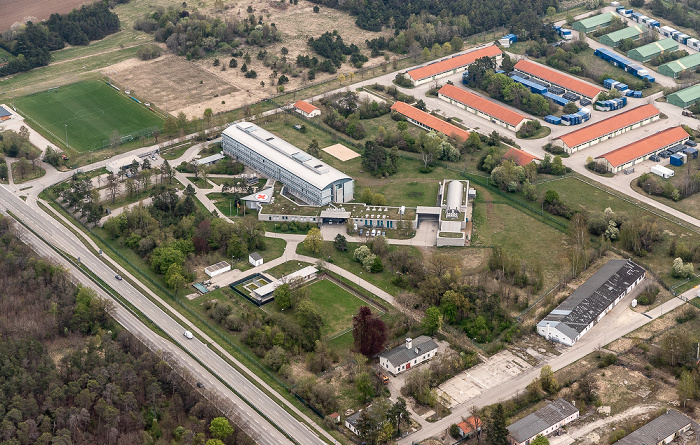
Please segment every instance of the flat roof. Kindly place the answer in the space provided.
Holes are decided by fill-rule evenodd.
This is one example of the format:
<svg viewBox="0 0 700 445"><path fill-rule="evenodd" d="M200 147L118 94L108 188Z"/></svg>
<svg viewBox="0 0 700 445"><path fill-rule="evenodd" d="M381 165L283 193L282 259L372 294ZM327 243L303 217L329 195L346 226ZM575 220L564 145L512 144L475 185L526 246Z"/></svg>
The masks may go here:
<svg viewBox="0 0 700 445"><path fill-rule="evenodd" d="M250 149L312 185L321 191L337 181L344 180L351 180L353 179L336 169L309 155L304 151L255 124L248 122L243 122L231 125L223 131L223 135L231 138L240 142Z"/></svg>
<svg viewBox="0 0 700 445"><path fill-rule="evenodd" d="M586 28L596 27L604 24L610 22L614 15L612 12L605 12L607 13L600 14L580 20L574 24L578 23L582 25Z"/></svg>
<svg viewBox="0 0 700 445"><path fill-rule="evenodd" d="M700 64L700 53L695 53L687 56L667 63L658 67L660 73L662 68L669 69L675 73L678 73L690 69L694 68Z"/></svg>
<svg viewBox="0 0 700 445"><path fill-rule="evenodd" d="M321 109L303 100L298 100L293 106L298 109L307 113L310 113L316 110L320 110Z"/></svg>
<svg viewBox="0 0 700 445"><path fill-rule="evenodd" d="M671 145L689 138L688 134L681 126L677 126L663 130L652 135L617 149L596 157L596 159L604 158L614 167L622 165L653 152L661 148Z"/></svg>
<svg viewBox="0 0 700 445"><path fill-rule="evenodd" d="M0 106L0 117L11 116L11 113L4 108L5 107Z"/></svg>
<svg viewBox="0 0 700 445"><path fill-rule="evenodd" d="M676 97L685 103L697 101L700 97L700 83L673 93L668 96L667 99L668 101L672 97Z"/></svg>
<svg viewBox="0 0 700 445"><path fill-rule="evenodd" d="M223 154L219 153L212 155L199 159L195 161L198 165L209 164L207 163L215 162L224 158L226 157Z"/></svg>
<svg viewBox="0 0 700 445"><path fill-rule="evenodd" d="M601 37L606 37L614 42L618 42L627 38L632 38L640 35L644 32L638 25L634 25L606 34Z"/></svg>
<svg viewBox="0 0 700 445"><path fill-rule="evenodd" d="M494 102L481 97L471 92L449 84L446 84L437 92L450 98L500 120L514 126L529 118L521 114Z"/></svg>
<svg viewBox="0 0 700 445"><path fill-rule="evenodd" d="M516 165L520 166L524 166L531 163L535 160L541 160L541 158L516 148L512 147L504 154L503 158L513 161Z"/></svg>
<svg viewBox="0 0 700 445"><path fill-rule="evenodd" d="M494 57L503 53L497 45L491 45L486 47L477 49L466 53L451 57L451 58L410 70L406 73L415 81L420 80L452 70L472 63L482 57Z"/></svg>
<svg viewBox="0 0 700 445"><path fill-rule="evenodd" d="M654 116L660 113L658 109L652 104L646 104L616 115L561 136L557 138L563 141L568 147L572 148L587 142L592 141L613 132Z"/></svg>
<svg viewBox="0 0 700 445"><path fill-rule="evenodd" d="M263 297L275 291L275 289L283 284L288 283L294 280L295 278L304 277L318 272L318 269L314 266L306 266L306 267L282 277L281 279L272 282L262 286L254 290L255 293L260 296Z"/></svg>
<svg viewBox="0 0 700 445"><path fill-rule="evenodd" d="M430 114L403 102L397 101L392 105L391 109L428 127L432 129L448 136L464 140L468 139L469 132L458 127Z"/></svg>
<svg viewBox="0 0 700 445"><path fill-rule="evenodd" d="M677 42L671 38L666 38L661 40L647 44L631 50L627 53L629 57L629 53L637 53L644 57L650 57L664 51L675 51L678 47L678 42Z"/></svg>
<svg viewBox="0 0 700 445"><path fill-rule="evenodd" d="M568 89L583 95L587 97L592 98L599 94L603 89L561 72L531 61L522 59L516 63L515 68L522 71L540 78L557 85Z"/></svg>
<svg viewBox="0 0 700 445"><path fill-rule="evenodd" d="M269 203L273 195L274 189L272 188L268 188L263 190L240 199L244 201L249 201L265 203Z"/></svg>
<svg viewBox="0 0 700 445"><path fill-rule="evenodd" d="M205 268L205 271L212 272L229 267L230 269L230 265L227 261L222 261L215 264L209 266Z"/></svg>

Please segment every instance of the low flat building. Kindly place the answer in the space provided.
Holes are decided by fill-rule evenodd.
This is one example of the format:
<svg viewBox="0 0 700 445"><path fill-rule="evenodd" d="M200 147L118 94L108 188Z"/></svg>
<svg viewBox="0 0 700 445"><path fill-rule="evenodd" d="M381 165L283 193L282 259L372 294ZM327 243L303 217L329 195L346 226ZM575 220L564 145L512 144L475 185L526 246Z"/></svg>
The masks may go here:
<svg viewBox="0 0 700 445"><path fill-rule="evenodd" d="M304 116L308 118L319 116L321 113L321 109L312 104L307 102L303 100L298 100L293 106L294 110Z"/></svg>
<svg viewBox="0 0 700 445"><path fill-rule="evenodd" d="M541 161L541 158L516 148L512 147L504 154L503 158L509 160L513 162L519 166L524 166L529 164L535 162Z"/></svg>
<svg viewBox="0 0 700 445"><path fill-rule="evenodd" d="M275 289L285 283L294 283L303 284L316 278L319 270L314 266L308 266L267 284L259 287L255 289L251 292L251 296L256 300L266 302L271 301Z"/></svg>
<svg viewBox="0 0 700 445"><path fill-rule="evenodd" d="M565 400L560 398L518 421L508 426L508 440L510 445L527 445L539 435L548 436L558 430L563 426L579 418L579 410L573 405Z"/></svg>
<svg viewBox="0 0 700 445"><path fill-rule="evenodd" d="M425 336L421 336L415 339L407 338L404 345L395 348L391 350L379 354L380 362L380 366L394 375L396 375L432 358L438 353L438 345L432 338Z"/></svg>
<svg viewBox="0 0 700 445"><path fill-rule="evenodd" d="M624 112L576 130L556 138L551 142L555 145L563 147L567 153L571 154L624 133L660 119L660 112L653 104L646 104Z"/></svg>
<svg viewBox="0 0 700 445"><path fill-rule="evenodd" d="M256 210L260 210L264 204L268 204L272 201L274 190L273 188L268 188L263 190L241 198L241 199L245 204L247 208Z"/></svg>
<svg viewBox="0 0 700 445"><path fill-rule="evenodd" d="M679 46L678 42L677 42L671 38L665 38L631 50L627 52L627 56L632 59L641 62L646 62L661 55L670 53L678 50Z"/></svg>
<svg viewBox="0 0 700 445"><path fill-rule="evenodd" d="M120 170L129 168L135 162L140 165L139 158L136 156L127 156L127 157L109 162L105 166L106 170L114 175L118 175Z"/></svg>
<svg viewBox="0 0 700 445"><path fill-rule="evenodd" d="M231 266L227 261L222 261L210 266L205 268L205 272L209 277L213 277L221 274L231 270Z"/></svg>
<svg viewBox="0 0 700 445"><path fill-rule="evenodd" d="M686 108L696 103L700 98L700 83L695 85L675 92L667 96L667 101L672 104L682 108Z"/></svg>
<svg viewBox="0 0 700 445"><path fill-rule="evenodd" d="M587 33L609 26L614 16L615 17L620 17L615 14L611 12L605 12L607 13L600 14L590 17L588 17L573 23L572 28L577 31Z"/></svg>
<svg viewBox="0 0 700 445"><path fill-rule="evenodd" d="M581 96L588 99L592 102L595 102L598 95L604 89L557 70L528 60L522 59L516 63L514 67L516 72L532 77L551 85L557 86L568 92Z"/></svg>
<svg viewBox="0 0 700 445"><path fill-rule="evenodd" d="M225 158L225 155L222 153L218 153L193 161L199 166L207 166L212 165Z"/></svg>
<svg viewBox="0 0 700 445"><path fill-rule="evenodd" d="M684 143L689 137L688 133L680 126L666 129L647 137L617 149L596 157L596 160L604 165L609 172L616 173L632 167L638 163L644 161L666 149L673 146Z"/></svg>
<svg viewBox="0 0 700 445"><path fill-rule="evenodd" d="M630 260L619 259L609 261L589 279L578 287L572 294L541 321L536 326L537 333L549 340L571 346L584 335L645 278L645 270Z"/></svg>
<svg viewBox="0 0 700 445"><path fill-rule="evenodd" d="M468 66L480 58L485 57L489 57L494 58L498 67L502 56L502 51L495 45L491 45L485 47L479 48L435 62L430 63L424 66L412 69L406 72L408 78L414 86L420 85L435 80L457 73L467 71Z"/></svg>
<svg viewBox="0 0 700 445"><path fill-rule="evenodd" d="M410 122L429 131L436 131L456 140L464 141L468 138L469 132L439 118L403 102L397 101L391 107L392 110L404 116Z"/></svg>
<svg viewBox="0 0 700 445"><path fill-rule="evenodd" d="M653 445L660 445L667 444L671 442L682 434L691 429L693 420L676 410L670 409L665 413L653 420L621 439L616 443L620 445L638 445L642 444Z"/></svg>
<svg viewBox="0 0 700 445"><path fill-rule="evenodd" d="M331 203L342 203L352 201L354 194L354 180L350 177L251 122L234 123L222 132L222 145L225 154L232 157L269 178L281 182L285 192L310 205L325 205Z"/></svg>
<svg viewBox="0 0 700 445"><path fill-rule="evenodd" d="M451 84L445 84L438 92L438 97L445 101L463 108L467 111L498 125L513 131L517 131L521 128L523 124L529 120L526 116L519 113L499 104Z"/></svg>

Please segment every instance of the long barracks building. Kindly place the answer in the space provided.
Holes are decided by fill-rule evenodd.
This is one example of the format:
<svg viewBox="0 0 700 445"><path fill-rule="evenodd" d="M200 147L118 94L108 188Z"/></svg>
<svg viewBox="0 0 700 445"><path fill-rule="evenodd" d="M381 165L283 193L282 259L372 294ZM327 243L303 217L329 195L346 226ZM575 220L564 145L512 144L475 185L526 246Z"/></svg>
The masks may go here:
<svg viewBox="0 0 700 445"><path fill-rule="evenodd" d="M408 78L414 86L420 85L447 76L460 72L467 71L469 65L478 59L484 57L493 57L498 67L503 54L497 45L492 45L480 48L439 61L435 62L407 71Z"/></svg>
<svg viewBox="0 0 700 445"><path fill-rule="evenodd" d="M523 74L538 79L551 85L557 86L564 89L569 92L582 96L594 102L599 94L603 89L574 77L543 65L523 59L517 62L514 66L516 73Z"/></svg>
<svg viewBox="0 0 700 445"><path fill-rule="evenodd" d="M527 117L506 107L479 96L471 92L449 84L445 84L438 92L438 97L443 100L456 105L476 115L513 131L518 131L524 123L528 121Z"/></svg>
<svg viewBox="0 0 700 445"><path fill-rule="evenodd" d="M300 149L252 123L242 122L229 126L222 134L222 143L224 154L232 157L267 177L281 182L285 187L286 191L308 204L321 206L331 203L344 203L352 200L354 193L354 180L336 169L311 156Z"/></svg>

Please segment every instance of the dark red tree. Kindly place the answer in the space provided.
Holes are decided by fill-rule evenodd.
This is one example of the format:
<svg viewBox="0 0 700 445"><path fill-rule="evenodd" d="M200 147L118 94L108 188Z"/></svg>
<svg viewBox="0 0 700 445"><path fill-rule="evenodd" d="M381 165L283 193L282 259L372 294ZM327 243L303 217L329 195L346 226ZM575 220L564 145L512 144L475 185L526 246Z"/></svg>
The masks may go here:
<svg viewBox="0 0 700 445"><path fill-rule="evenodd" d="M353 320L353 329L354 349L367 357L371 357L380 352L384 347L386 340L386 327L383 321L379 317L374 315L369 307L362 305Z"/></svg>

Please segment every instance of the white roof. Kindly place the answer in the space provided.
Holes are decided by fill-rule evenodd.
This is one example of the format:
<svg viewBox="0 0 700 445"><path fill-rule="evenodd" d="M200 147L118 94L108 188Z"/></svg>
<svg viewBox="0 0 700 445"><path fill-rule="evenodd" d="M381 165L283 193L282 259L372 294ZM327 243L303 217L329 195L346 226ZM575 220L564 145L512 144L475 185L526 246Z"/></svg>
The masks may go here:
<svg viewBox="0 0 700 445"><path fill-rule="evenodd" d="M651 170L654 171L662 172L669 175L673 175L674 174L674 170L668 168L661 165L654 165Z"/></svg>
<svg viewBox="0 0 700 445"><path fill-rule="evenodd" d="M123 167L130 166L135 161L140 164L140 158L136 156L128 156L123 158L112 161L107 163L106 167L111 167L117 170Z"/></svg>
<svg viewBox="0 0 700 445"><path fill-rule="evenodd" d="M241 200L246 201L252 201L256 202L267 203L271 202L271 199L273 195L273 188L268 188L263 190L245 197L241 198Z"/></svg>
<svg viewBox="0 0 700 445"><path fill-rule="evenodd" d="M196 164L200 165L215 162L224 158L225 156L221 153L216 153L218 154L211 155L207 157L196 160Z"/></svg>
<svg viewBox="0 0 700 445"><path fill-rule="evenodd" d="M278 287L285 283L288 283L294 280L295 278L304 277L318 272L318 269L314 266L308 266L297 271L285 276L280 279L255 289L255 293L261 296L264 296L273 292Z"/></svg>
<svg viewBox="0 0 700 445"><path fill-rule="evenodd" d="M349 176L313 157L302 150L253 123L243 122L229 126L222 134L243 143L247 147L255 151L267 159L319 189L323 190L338 180L353 180Z"/></svg>

